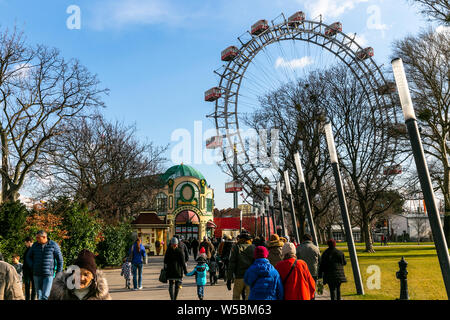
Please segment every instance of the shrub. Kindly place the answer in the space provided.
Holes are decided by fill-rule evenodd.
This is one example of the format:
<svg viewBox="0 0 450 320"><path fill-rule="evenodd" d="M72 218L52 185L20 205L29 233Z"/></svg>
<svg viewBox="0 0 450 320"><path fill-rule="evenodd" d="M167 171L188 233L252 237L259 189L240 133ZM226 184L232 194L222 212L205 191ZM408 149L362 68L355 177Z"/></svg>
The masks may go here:
<svg viewBox="0 0 450 320"><path fill-rule="evenodd" d="M63 229L67 231L67 237L62 241L61 248L64 258L67 264L71 264L76 258L81 250L86 249L96 254L97 245L101 239L101 234L102 224L100 220L86 208L81 206L76 202L69 202L62 214L63 219L62 224Z"/></svg>
<svg viewBox="0 0 450 320"><path fill-rule="evenodd" d="M131 225L128 223L117 225L105 225L103 232L103 240L98 245L98 250L99 254L97 258L100 266L116 266L121 265L124 257L128 256L128 251L131 246L133 242L132 236Z"/></svg>
<svg viewBox="0 0 450 320"><path fill-rule="evenodd" d="M26 207L19 201L14 202L7 202L0 205L0 252L3 254L5 261L10 262L11 256L14 252L21 253L24 251L24 247L23 243L25 235L24 226L29 213Z"/></svg>

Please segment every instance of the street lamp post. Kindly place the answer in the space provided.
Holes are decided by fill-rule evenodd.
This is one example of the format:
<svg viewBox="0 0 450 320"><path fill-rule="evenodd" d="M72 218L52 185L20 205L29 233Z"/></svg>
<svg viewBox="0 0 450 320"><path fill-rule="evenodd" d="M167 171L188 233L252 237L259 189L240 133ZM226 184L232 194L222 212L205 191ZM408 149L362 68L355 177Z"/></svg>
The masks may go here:
<svg viewBox="0 0 450 320"><path fill-rule="evenodd" d="M277 182L277 187L278 199L280 206L280 211L282 228L283 236L287 236L287 232L285 223L284 214L283 202L281 190L280 182Z"/></svg>
<svg viewBox="0 0 450 320"><path fill-rule="evenodd" d="M276 234L277 232L277 223L275 217L274 203L273 198L273 192L271 188L269 196L269 205L272 222L273 228L273 233Z"/></svg>
<svg viewBox="0 0 450 320"><path fill-rule="evenodd" d="M255 206L254 205L255 217L255 226L254 230L255 234L255 238L257 235L257 233L258 229L257 231L258 217L258 212L259 208Z"/></svg>
<svg viewBox="0 0 450 320"><path fill-rule="evenodd" d="M442 227L433 189L424 153L416 118L402 59L399 58L392 61L392 65L395 79L405 120L409 135L413 153L421 186L427 210L427 213L434 240L444 282L448 298L450 299L450 263L447 245Z"/></svg>
<svg viewBox="0 0 450 320"><path fill-rule="evenodd" d="M352 265L353 274L355 282L356 289L358 295L363 295L364 293L358 260L357 257L352 230L349 217L344 190L342 183L338 161L332 129L330 122L325 125L325 130L328 148L333 169L337 190L341 211L342 218L344 226L348 248L349 253Z"/></svg>
<svg viewBox="0 0 450 320"><path fill-rule="evenodd" d="M297 220L295 214L295 210L294 206L293 197L290 184L289 175L288 171L285 171L284 174L285 181L286 191L289 196L290 200L290 204L292 223L293 223L294 235L296 239L297 244L301 243L300 242L300 239L298 231Z"/></svg>
<svg viewBox="0 0 450 320"><path fill-rule="evenodd" d="M265 199L266 214L267 220L267 225L268 239L270 239L271 235L271 230L270 215L269 198L270 197L266 196Z"/></svg>
<svg viewBox="0 0 450 320"><path fill-rule="evenodd" d="M264 221L265 213L264 202L263 200L260 204L260 216L261 222L260 226L261 228L260 232L261 237L265 238L265 230Z"/></svg>
<svg viewBox="0 0 450 320"><path fill-rule="evenodd" d="M294 156L301 190L303 195L303 197L305 204L307 216L308 218L309 226L312 238L315 245L318 246L318 242L315 227L312 213L310 205L308 193L306 187L304 176L300 160L300 156L298 152Z"/></svg>

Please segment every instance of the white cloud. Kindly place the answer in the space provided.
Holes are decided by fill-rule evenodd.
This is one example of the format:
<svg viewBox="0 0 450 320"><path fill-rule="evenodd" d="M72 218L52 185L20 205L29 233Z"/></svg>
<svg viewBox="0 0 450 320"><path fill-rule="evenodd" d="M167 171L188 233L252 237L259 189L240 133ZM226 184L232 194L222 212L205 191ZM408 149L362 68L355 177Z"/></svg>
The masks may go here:
<svg viewBox="0 0 450 320"><path fill-rule="evenodd" d="M290 61L283 60L285 59L281 57L278 57L275 63L275 68L286 67L294 69L300 69L305 67L314 63L314 60L310 57L307 56L299 59L288 60Z"/></svg>
<svg viewBox="0 0 450 320"><path fill-rule="evenodd" d="M441 34L449 33L450 35L450 26L446 26L440 25L442 26L437 27L435 31L437 32L435 33L443 33Z"/></svg>
<svg viewBox="0 0 450 320"><path fill-rule="evenodd" d="M347 35L351 38L352 38L355 36L354 40L360 47L364 48L367 46L368 42L368 41L365 36L366 35L361 34L361 35L354 34L356 33L352 33ZM353 50L357 50L359 49L356 45L355 43L352 43L351 47Z"/></svg>
<svg viewBox="0 0 450 320"><path fill-rule="evenodd" d="M368 0L318 0L316 1L310 1L305 4L306 9L312 14L309 15L314 18L320 15L320 14L324 17L336 18L342 15L346 11L354 9L357 4L370 1Z"/></svg>

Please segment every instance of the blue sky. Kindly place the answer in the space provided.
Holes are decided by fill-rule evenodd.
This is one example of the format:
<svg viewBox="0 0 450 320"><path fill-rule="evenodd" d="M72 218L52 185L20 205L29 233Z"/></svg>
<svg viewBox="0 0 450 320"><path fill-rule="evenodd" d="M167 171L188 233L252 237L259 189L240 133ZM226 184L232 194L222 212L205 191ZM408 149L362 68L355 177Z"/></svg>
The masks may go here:
<svg viewBox="0 0 450 320"><path fill-rule="evenodd" d="M204 91L218 84L218 78L212 72L221 66L220 53L225 47L238 44L237 37L247 31L254 22L260 19L274 20L282 11L287 16L302 9L311 19L322 13L325 22L342 21L346 33L356 33L363 46L372 46L375 50L377 63L389 65L393 40L415 33L429 24L405 0L320 0L316 1L298 0L227 0L197 0L193 1L169 0L39 0L0 0L0 25L2 29L16 26L23 30L29 43L39 43L59 48L64 58L78 58L91 72L96 73L104 86L110 89L110 95L104 99L108 107L103 112L108 118L136 124L140 139L147 139L161 145L171 144L167 156L171 159L171 152L177 141L171 141L171 136L175 129L185 128L193 134L195 121L202 121L203 130L214 127L212 121L204 117L213 110L213 105L203 101ZM191 164L203 173L209 184L216 190L216 207L221 208L232 207L232 195L224 194L224 183L230 179L213 164ZM66 10L71 5L77 5L81 11L81 29L69 30L65 24L70 15Z"/></svg>

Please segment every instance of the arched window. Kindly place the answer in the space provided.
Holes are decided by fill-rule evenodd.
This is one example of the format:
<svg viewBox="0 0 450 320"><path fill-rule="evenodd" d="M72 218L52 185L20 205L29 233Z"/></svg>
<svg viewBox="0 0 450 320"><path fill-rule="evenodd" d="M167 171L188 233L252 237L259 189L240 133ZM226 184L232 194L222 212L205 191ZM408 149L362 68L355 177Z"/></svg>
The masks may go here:
<svg viewBox="0 0 450 320"><path fill-rule="evenodd" d="M156 211L159 213L166 213L167 211L167 195L164 193L161 192L157 194L156 199Z"/></svg>

